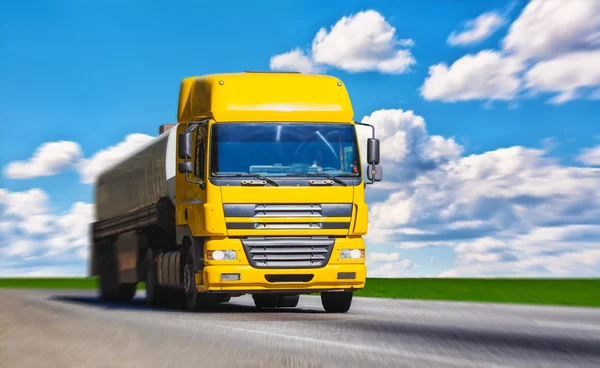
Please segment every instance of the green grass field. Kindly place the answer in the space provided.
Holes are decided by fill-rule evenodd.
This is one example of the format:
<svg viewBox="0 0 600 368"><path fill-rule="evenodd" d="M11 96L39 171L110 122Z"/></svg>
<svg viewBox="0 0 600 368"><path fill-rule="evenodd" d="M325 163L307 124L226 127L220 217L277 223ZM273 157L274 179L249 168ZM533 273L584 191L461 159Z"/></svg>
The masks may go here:
<svg viewBox="0 0 600 368"><path fill-rule="evenodd" d="M459 301L514 303L556 305L600 307L600 279L444 279L431 278L383 279L372 278L367 280L366 288L356 293L357 296L412 299ZM0 278L0 288L30 288L53 289L90 289L96 287L96 280L92 278ZM140 283L137 289L143 289L144 285Z"/></svg>
<svg viewBox="0 0 600 368"><path fill-rule="evenodd" d="M96 278L64 278L60 277L44 278L0 278L0 288L26 288L49 289L95 289L97 286ZM138 290L144 289L144 283L138 283Z"/></svg>
<svg viewBox="0 0 600 368"><path fill-rule="evenodd" d="M411 278L404 279L368 279L365 288L355 295L374 297L458 301L513 303L600 307L600 279L475 279L425 278L421 279Z"/></svg>

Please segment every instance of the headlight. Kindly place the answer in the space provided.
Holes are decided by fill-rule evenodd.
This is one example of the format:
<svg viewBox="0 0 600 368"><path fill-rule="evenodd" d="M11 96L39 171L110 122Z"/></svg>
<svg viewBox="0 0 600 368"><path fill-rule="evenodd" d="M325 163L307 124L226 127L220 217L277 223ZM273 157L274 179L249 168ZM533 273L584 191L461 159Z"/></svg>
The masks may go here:
<svg viewBox="0 0 600 368"><path fill-rule="evenodd" d="M364 250L360 249L342 249L340 253L340 258L343 259L363 259L364 257Z"/></svg>
<svg viewBox="0 0 600 368"><path fill-rule="evenodd" d="M218 261L223 260L235 260L237 259L237 255L235 251L233 250L214 250L212 251L208 251L207 254L207 259L210 260L214 260Z"/></svg>

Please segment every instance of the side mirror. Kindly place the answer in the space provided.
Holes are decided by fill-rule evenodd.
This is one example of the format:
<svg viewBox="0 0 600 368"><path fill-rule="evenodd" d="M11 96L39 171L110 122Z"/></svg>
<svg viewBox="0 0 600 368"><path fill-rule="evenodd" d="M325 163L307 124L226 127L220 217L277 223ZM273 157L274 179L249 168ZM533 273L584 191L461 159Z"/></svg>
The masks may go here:
<svg viewBox="0 0 600 368"><path fill-rule="evenodd" d="M178 155L180 159L192 158L192 133L190 132L181 132L183 133L179 133L179 137L178 138L179 142L178 151Z"/></svg>
<svg viewBox="0 0 600 368"><path fill-rule="evenodd" d="M372 164L368 166L367 174L367 178L371 181L373 182L382 181L383 177L383 171L382 166L378 165L374 165Z"/></svg>
<svg viewBox="0 0 600 368"><path fill-rule="evenodd" d="M191 161L188 161L184 162L180 162L178 165L178 169L180 173L192 173L194 168L193 166L193 162Z"/></svg>
<svg viewBox="0 0 600 368"><path fill-rule="evenodd" d="M367 141L367 163L370 165L378 165L380 161L380 143L378 139L374 138L369 138Z"/></svg>

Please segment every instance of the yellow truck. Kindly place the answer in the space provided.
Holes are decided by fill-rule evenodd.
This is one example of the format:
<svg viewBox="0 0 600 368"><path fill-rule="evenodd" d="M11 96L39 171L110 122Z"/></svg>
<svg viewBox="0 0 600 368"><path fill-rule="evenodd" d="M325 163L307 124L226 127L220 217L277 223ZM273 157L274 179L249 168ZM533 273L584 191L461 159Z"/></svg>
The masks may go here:
<svg viewBox="0 0 600 368"><path fill-rule="evenodd" d="M368 124L372 137L367 140L367 170L362 168L356 125L367 125L353 121L353 110L345 84L336 77L296 73L244 72L185 78L181 83L176 124L160 126L160 135L100 174L95 186L96 221L91 226L90 274L98 277L99 295L106 300L132 301L138 282L145 282L147 304L158 305L181 299L191 311L207 308L245 294L251 294L257 308L296 307L300 294L320 293L323 306L327 312L345 313L351 307L353 292L365 286L366 274L364 237L368 226L368 208L364 198L366 185L382 180L382 170L379 164L379 142L375 137L375 128Z"/></svg>

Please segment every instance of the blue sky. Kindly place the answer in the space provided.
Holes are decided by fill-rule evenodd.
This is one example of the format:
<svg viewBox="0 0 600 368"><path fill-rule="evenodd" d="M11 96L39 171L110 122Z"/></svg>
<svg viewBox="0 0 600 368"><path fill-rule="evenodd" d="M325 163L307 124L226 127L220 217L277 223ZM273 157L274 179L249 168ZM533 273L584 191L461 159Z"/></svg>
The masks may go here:
<svg viewBox="0 0 600 368"><path fill-rule="evenodd" d="M593 188L600 188L600 31L598 2L584 0L567 2L439 1L343 1L174 2L63 1L5 2L0 6L1 39L0 78L1 145L0 250L0 274L85 274L87 240L86 225L91 219L93 174L156 134L159 124L174 122L180 79L192 75L249 70L299 70L331 74L345 81L355 108L355 120L367 118L385 132L382 138L387 181L368 194L371 207L371 229L368 239L372 276L432 276L441 275L490 276L587 276L600 274L600 195ZM38 220L35 229L18 223L25 215Z"/></svg>

